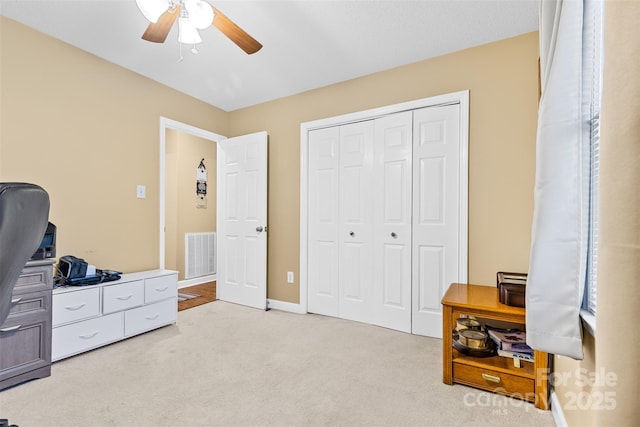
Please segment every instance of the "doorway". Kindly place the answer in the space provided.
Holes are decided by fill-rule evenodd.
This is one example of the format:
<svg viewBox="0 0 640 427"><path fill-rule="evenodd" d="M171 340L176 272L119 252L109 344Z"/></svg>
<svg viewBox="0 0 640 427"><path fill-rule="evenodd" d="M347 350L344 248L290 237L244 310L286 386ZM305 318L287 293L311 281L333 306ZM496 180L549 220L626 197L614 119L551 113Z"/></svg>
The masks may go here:
<svg viewBox="0 0 640 427"><path fill-rule="evenodd" d="M160 121L160 240L159 245L160 267L179 271L179 288L216 281L216 273L186 277L187 262L185 254L188 245L186 235L194 236L201 231L215 232L217 212L216 193L216 163L217 143L227 137L161 116ZM206 171L207 193L203 195L196 195L196 182L202 178L202 170Z"/></svg>
<svg viewBox="0 0 640 427"><path fill-rule="evenodd" d="M181 132L209 141L216 146L215 186L216 190L215 205L216 243L217 251L215 259L217 270L215 275L205 275L179 281L179 288L215 281L217 297L222 300L259 308L267 308L266 280L267 240L267 207L268 135L265 131L229 138L173 120L160 117L160 211L159 248L160 268L167 268L167 228L168 224L167 197L167 136L173 131ZM200 172L194 174L200 181Z"/></svg>

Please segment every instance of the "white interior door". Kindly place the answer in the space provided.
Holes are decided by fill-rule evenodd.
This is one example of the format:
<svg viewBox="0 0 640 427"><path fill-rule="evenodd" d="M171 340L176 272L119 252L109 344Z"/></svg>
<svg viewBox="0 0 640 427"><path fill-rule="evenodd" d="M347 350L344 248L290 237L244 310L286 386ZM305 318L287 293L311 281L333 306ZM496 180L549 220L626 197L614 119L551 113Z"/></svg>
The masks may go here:
<svg viewBox="0 0 640 427"><path fill-rule="evenodd" d="M411 213L412 147L413 142L412 133L412 112L408 111L380 118L375 120L375 160L373 188L375 192L373 209L375 234L373 265L374 324L406 332L411 332L411 250L412 234Z"/></svg>
<svg viewBox="0 0 640 427"><path fill-rule="evenodd" d="M266 308L267 208L267 132L261 132L228 139L218 142L217 165L217 194L218 214L217 218L218 256L217 295L222 300L262 309Z"/></svg>
<svg viewBox="0 0 640 427"><path fill-rule="evenodd" d="M412 333L434 337L442 337L442 318L440 301L449 284L463 280L467 277L460 277L460 223L461 219L460 140L460 104L440 106L419 109L414 112L413 183L413 246L412 250L413 288Z"/></svg>

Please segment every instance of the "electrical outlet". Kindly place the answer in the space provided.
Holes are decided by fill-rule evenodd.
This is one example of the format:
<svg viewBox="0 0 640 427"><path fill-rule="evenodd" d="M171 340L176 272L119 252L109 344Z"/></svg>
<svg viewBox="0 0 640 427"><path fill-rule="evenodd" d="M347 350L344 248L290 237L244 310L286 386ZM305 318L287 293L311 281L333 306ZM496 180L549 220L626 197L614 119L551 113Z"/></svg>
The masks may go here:
<svg viewBox="0 0 640 427"><path fill-rule="evenodd" d="M290 271L288 272L287 273L287 282L291 284L295 283L294 282L294 273Z"/></svg>

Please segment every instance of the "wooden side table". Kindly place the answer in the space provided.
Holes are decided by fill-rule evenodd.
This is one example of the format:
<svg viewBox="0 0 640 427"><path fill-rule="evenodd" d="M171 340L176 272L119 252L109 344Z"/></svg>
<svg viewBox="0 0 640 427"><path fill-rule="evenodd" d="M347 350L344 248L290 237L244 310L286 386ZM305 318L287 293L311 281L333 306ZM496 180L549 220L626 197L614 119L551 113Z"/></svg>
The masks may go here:
<svg viewBox="0 0 640 427"><path fill-rule="evenodd" d="M457 383L533 402L536 408L545 410L549 409L548 398L549 357L546 352L534 351L534 362L520 361L520 367L516 367L512 358L499 356L483 357L473 357L462 353L453 348L452 332L459 317L474 317L483 324L494 322L506 322L509 326L526 329L525 308L508 306L499 302L497 287L453 283L442 298L443 314L443 382L450 385Z"/></svg>

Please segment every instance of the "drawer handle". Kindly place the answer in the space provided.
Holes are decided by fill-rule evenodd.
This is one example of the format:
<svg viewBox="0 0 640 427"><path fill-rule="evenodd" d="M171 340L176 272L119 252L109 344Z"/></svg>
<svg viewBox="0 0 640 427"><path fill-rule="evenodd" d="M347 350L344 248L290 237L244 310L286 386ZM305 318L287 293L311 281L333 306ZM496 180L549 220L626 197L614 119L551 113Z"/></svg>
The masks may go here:
<svg viewBox="0 0 640 427"><path fill-rule="evenodd" d="M65 309L69 310L74 311L78 310L84 307L85 307L86 303L83 303L76 306L66 306Z"/></svg>
<svg viewBox="0 0 640 427"><path fill-rule="evenodd" d="M168 286L166 286L162 288L155 288L155 290L159 292L163 292L167 290L168 288Z"/></svg>
<svg viewBox="0 0 640 427"><path fill-rule="evenodd" d="M496 383L500 383L501 379L499 376L489 375L491 374L482 373L482 378L488 381Z"/></svg>
<svg viewBox="0 0 640 427"><path fill-rule="evenodd" d="M156 315L148 316L144 317L148 320L154 320L158 318L159 314L159 313L154 314Z"/></svg>
<svg viewBox="0 0 640 427"><path fill-rule="evenodd" d="M100 331L95 331L92 333L83 335L79 335L79 338L86 339L90 339L96 336L99 332Z"/></svg>
<svg viewBox="0 0 640 427"><path fill-rule="evenodd" d="M15 304L19 303L22 299L22 297L19 297L11 300L11 304Z"/></svg>
<svg viewBox="0 0 640 427"><path fill-rule="evenodd" d="M17 330L21 328L23 326L21 325L15 325L17 326L9 327L8 327L0 329L0 332L9 332Z"/></svg>
<svg viewBox="0 0 640 427"><path fill-rule="evenodd" d="M127 296L119 296L115 297L119 300L124 301L131 299L130 298L134 295L130 294Z"/></svg>

